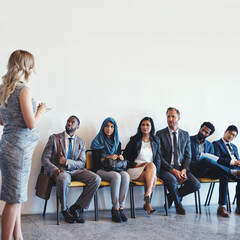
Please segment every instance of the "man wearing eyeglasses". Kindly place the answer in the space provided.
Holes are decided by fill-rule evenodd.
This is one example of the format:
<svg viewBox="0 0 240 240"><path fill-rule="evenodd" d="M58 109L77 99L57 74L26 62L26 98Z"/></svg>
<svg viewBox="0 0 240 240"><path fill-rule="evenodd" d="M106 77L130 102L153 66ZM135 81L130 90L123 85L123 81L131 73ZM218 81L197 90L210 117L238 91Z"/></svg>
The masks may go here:
<svg viewBox="0 0 240 240"><path fill-rule="evenodd" d="M215 153L215 155L219 156L220 158L217 162L228 167L236 171L240 169L240 161L237 146L231 143L236 137L238 134L238 128L234 125L230 125L226 130L224 133L223 138L222 138L217 141L213 142ZM240 181L238 180L236 187L237 205L235 213L240 214Z"/></svg>

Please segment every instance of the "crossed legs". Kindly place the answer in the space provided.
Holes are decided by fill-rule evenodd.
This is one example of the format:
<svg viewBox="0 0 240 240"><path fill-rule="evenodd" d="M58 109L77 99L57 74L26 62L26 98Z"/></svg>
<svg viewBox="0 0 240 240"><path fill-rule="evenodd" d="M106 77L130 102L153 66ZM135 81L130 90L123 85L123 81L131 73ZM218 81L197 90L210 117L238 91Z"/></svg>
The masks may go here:
<svg viewBox="0 0 240 240"><path fill-rule="evenodd" d="M157 179L156 174L156 168L153 162L149 162L151 163L147 163L144 169L144 170L138 178L137 181L140 181L146 183L144 184L145 190L145 197L151 197L153 191L154 191ZM145 206L147 211L151 211L152 209L151 204L150 206L150 201L146 201Z"/></svg>

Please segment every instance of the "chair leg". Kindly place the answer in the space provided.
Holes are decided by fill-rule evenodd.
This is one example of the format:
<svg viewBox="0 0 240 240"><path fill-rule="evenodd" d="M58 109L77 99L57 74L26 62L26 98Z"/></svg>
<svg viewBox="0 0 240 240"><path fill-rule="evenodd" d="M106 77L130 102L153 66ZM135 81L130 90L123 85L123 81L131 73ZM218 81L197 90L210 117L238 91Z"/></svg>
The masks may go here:
<svg viewBox="0 0 240 240"><path fill-rule="evenodd" d="M45 217L47 204L48 200L45 200L44 208L43 213L44 218Z"/></svg>
<svg viewBox="0 0 240 240"><path fill-rule="evenodd" d="M196 213L200 213L201 215L201 206L200 195L200 191L199 190L195 192L194 191L195 199L195 203Z"/></svg>
<svg viewBox="0 0 240 240"><path fill-rule="evenodd" d="M228 190L228 196L227 209L230 213L231 211L231 204L229 192Z"/></svg>
<svg viewBox="0 0 240 240"><path fill-rule="evenodd" d="M211 199L213 192L215 184L213 181L212 183L210 183L209 191L208 192L205 203L204 205L207 206L211 205L210 204Z"/></svg>
<svg viewBox="0 0 240 240"><path fill-rule="evenodd" d="M210 203L212 196L215 185L215 183L212 183L212 187L209 199L208 205L209 207Z"/></svg>
<svg viewBox="0 0 240 240"><path fill-rule="evenodd" d="M211 190L212 186L212 183L210 183L209 189L207 195L204 206L207 206L208 201Z"/></svg>
<svg viewBox="0 0 240 240"><path fill-rule="evenodd" d="M234 199L232 204L235 204L236 200L236 195L235 193Z"/></svg>
<svg viewBox="0 0 240 240"><path fill-rule="evenodd" d="M169 207L168 204L167 191L167 189L165 185L164 186L164 193L165 203L166 209L165 207L166 216L169 216L168 207Z"/></svg>
<svg viewBox="0 0 240 240"><path fill-rule="evenodd" d="M134 199L134 193L133 188L134 186L131 182L130 185L130 202L131 214L131 218L136 218L135 208Z"/></svg>
<svg viewBox="0 0 240 240"><path fill-rule="evenodd" d="M131 218L133 218L133 214L132 205L132 191L131 182L129 186L130 200L130 208L131 214Z"/></svg>
<svg viewBox="0 0 240 240"><path fill-rule="evenodd" d="M200 194L200 190L197 191L198 197L199 211L200 215L201 213L201 203Z"/></svg>
<svg viewBox="0 0 240 240"><path fill-rule="evenodd" d="M194 194L195 198L195 203L196 213L198 213L198 203L197 196L197 192L195 190Z"/></svg>
<svg viewBox="0 0 240 240"><path fill-rule="evenodd" d="M98 221L99 220L98 209L98 192L97 190L94 196L94 202L95 216L95 221Z"/></svg>
<svg viewBox="0 0 240 240"><path fill-rule="evenodd" d="M56 193L56 197L57 209L57 225L60 225L60 220L59 207L59 200L57 195Z"/></svg>

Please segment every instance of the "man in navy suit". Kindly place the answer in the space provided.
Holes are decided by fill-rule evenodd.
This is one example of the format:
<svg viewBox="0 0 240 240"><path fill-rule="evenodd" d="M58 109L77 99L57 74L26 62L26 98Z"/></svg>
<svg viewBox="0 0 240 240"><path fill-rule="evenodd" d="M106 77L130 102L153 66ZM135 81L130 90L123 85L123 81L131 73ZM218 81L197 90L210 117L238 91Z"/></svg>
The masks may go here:
<svg viewBox="0 0 240 240"><path fill-rule="evenodd" d="M220 139L217 141L213 142L215 153L217 156L221 157L218 162L232 169L232 173L237 177L238 182L236 186L237 205L235 213L240 214L240 183L239 179L240 175L239 173L240 167L240 163L238 151L237 146L231 143L236 137L238 133L238 130L236 126L232 125L230 125L226 130L222 139Z"/></svg>
<svg viewBox="0 0 240 240"><path fill-rule="evenodd" d="M226 210L225 205L227 204L228 182L228 177L234 178L231 169L220 164L222 160L221 158L215 158L215 161L210 158L202 156L204 152L205 153L214 154L214 148L213 144L209 142L206 138L213 134L215 130L214 125L209 122L204 122L201 126L199 131L197 135L190 137L191 141L192 158L190 168L191 172L197 177L205 177L210 178L219 179L220 182L219 187L219 206L217 212L219 216L225 217L229 217L229 213Z"/></svg>
<svg viewBox="0 0 240 240"><path fill-rule="evenodd" d="M166 113L167 119L168 127L161 130L155 134L160 138L161 146L162 163L160 176L169 191L168 198L169 207L171 207L173 201L174 201L177 213L184 215L185 211L181 203L181 198L200 189L200 182L190 173L189 169L191 158L191 153L190 138L188 132L185 131L178 128L178 123L180 119L180 113L178 109L174 108L168 108ZM180 183L182 187L178 188L178 183Z"/></svg>

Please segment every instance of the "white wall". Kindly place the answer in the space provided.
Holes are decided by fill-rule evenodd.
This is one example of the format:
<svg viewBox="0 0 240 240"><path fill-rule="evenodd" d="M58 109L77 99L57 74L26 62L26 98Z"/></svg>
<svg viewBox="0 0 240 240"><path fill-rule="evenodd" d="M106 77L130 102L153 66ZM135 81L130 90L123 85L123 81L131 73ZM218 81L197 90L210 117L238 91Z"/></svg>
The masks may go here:
<svg viewBox="0 0 240 240"><path fill-rule="evenodd" d="M173 0L169 1L153 0L67 0L35 1L24 0L20 1L5 1L1 4L0 25L0 75L4 76L9 55L16 49L24 49L33 53L36 60L36 77L30 84L35 98L40 102L45 102L53 110L45 115L39 125L40 140L34 153L29 186L29 200L23 206L23 213L36 213L42 211L43 201L35 196L34 188L40 168L40 157L49 135L63 130L67 117L75 113L81 120L81 126L77 134L86 140L88 149L104 118L111 116L117 120L119 128L120 138L124 148L131 135L135 134L140 119L145 116L150 116L155 120L156 130L166 126L165 112L167 107L174 106L180 109L181 113L180 127L189 131L190 135L196 134L201 123L206 120L215 123L216 131L210 140L219 139L229 124L234 124L240 127L240 115L238 111L239 93L240 18L239 14L240 2L236 0ZM110 208L109 189L104 189L100 195L100 208ZM136 194L137 206L142 206L143 193L140 188ZM154 204L159 205L158 196L162 198L162 192L158 189L155 195ZM48 211L54 211L55 201L53 196ZM193 195L184 200L186 204L193 204ZM202 185L202 202L208 188ZM77 190L71 190L70 196L74 202ZM218 191L216 189L213 201L217 202ZM237 137L234 143L239 146ZM4 202L0 202L1 210ZM234 193L232 188L232 198Z"/></svg>

